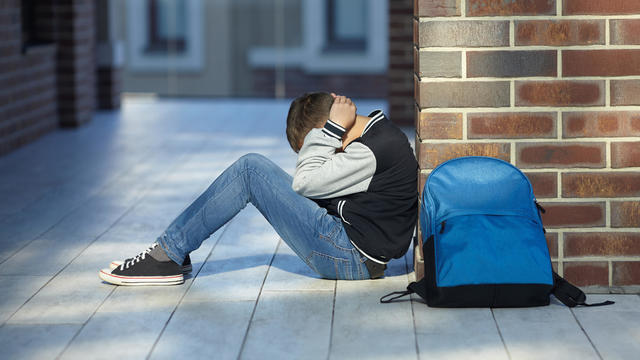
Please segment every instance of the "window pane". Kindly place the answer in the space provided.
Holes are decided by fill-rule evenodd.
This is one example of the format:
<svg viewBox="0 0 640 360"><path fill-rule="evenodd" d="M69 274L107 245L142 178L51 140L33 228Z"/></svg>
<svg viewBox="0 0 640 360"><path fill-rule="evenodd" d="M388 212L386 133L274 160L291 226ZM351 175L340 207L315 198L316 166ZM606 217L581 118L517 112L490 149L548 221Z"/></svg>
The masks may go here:
<svg viewBox="0 0 640 360"><path fill-rule="evenodd" d="M334 33L336 37L341 40L357 40L365 38L366 32L366 0L334 0L335 2L333 7L334 27Z"/></svg>
<svg viewBox="0 0 640 360"><path fill-rule="evenodd" d="M185 1L181 0L156 0L157 4L157 29L156 29L158 37L164 39L183 39L186 35L186 20Z"/></svg>

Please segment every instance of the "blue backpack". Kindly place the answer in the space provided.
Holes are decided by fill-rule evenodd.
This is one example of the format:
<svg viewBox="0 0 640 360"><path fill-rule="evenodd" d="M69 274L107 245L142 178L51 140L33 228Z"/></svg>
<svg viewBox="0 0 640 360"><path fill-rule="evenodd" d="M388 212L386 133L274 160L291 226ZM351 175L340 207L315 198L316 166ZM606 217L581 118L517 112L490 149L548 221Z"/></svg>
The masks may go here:
<svg viewBox="0 0 640 360"><path fill-rule="evenodd" d="M552 292L568 306L586 305L584 293L553 272L540 214L541 208L536 201L530 182L521 171L509 163L495 158L485 157L461 157L443 163L433 170L429 176L423 191L420 218L425 269L424 278L409 285L406 291L392 293L382 298L380 302L389 302L411 293L418 293L431 307L523 307L549 305ZM386 301L388 296L400 294Z"/></svg>

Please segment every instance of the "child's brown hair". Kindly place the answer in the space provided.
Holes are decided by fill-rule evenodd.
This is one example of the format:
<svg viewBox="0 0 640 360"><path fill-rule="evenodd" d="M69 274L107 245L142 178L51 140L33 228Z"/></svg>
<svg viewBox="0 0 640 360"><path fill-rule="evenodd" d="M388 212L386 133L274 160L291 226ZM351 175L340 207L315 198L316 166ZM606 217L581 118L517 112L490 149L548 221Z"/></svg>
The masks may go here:
<svg viewBox="0 0 640 360"><path fill-rule="evenodd" d="M314 92L312 93L305 93L292 101L287 117L286 135L292 149L298 153L305 137L311 129L318 127L323 126L326 121L329 117L330 110L334 100L330 94L325 92Z"/></svg>

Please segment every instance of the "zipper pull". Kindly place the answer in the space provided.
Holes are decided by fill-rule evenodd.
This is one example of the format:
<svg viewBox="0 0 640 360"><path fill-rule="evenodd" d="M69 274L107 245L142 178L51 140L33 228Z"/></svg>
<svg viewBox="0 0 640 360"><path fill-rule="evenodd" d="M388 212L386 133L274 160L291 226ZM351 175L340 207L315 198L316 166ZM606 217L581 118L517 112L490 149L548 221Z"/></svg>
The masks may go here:
<svg viewBox="0 0 640 360"><path fill-rule="evenodd" d="M446 221L447 220L443 221L442 220L440 234L444 233Z"/></svg>
<svg viewBox="0 0 640 360"><path fill-rule="evenodd" d="M535 200L535 204L538 209L541 213L546 213L546 210L536 201Z"/></svg>

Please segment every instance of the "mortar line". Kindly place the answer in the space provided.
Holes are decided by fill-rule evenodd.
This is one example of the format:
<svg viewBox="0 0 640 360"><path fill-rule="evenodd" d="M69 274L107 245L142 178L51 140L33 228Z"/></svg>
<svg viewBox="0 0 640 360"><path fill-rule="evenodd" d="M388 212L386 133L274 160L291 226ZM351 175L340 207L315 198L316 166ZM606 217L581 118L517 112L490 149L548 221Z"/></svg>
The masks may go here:
<svg viewBox="0 0 640 360"><path fill-rule="evenodd" d="M84 251L101 238L105 234L121 221L121 220L140 204L147 192L160 182L165 176L158 176L158 178L147 187L133 205L132 205L105 230L86 246L48 281L15 311L7 321L12 317L27 303L68 267L76 259L82 255ZM74 335L67 343L63 349L55 359L58 359L66 352L69 347L82 331L88 323L115 291L119 287L115 286L113 288L96 308L88 318L84 321L82 325ZM172 170L180 167L185 162L179 161L188 155L188 151L186 151L177 157L177 162L163 173L166 174L170 174ZM198 149L204 148L208 142L203 139L202 144Z"/></svg>
<svg viewBox="0 0 640 360"><path fill-rule="evenodd" d="M563 75L562 68L562 51L563 50L559 49L557 51L557 78L560 79L561 79Z"/></svg>
<svg viewBox="0 0 640 360"><path fill-rule="evenodd" d="M612 275L613 269L613 262L614 261L610 260L608 262L608 282L609 288L612 288L613 284L613 273Z"/></svg>
<svg viewBox="0 0 640 360"><path fill-rule="evenodd" d="M621 45L613 44L609 45L601 44L592 44L590 45L519 45L510 50L524 51L549 50L557 50L560 46L561 49L570 51L575 50L640 50L640 45ZM449 46L435 45L431 44L420 48L421 50L429 52L434 51L459 51L463 48L475 51L509 51L510 47L505 45L499 46L465 46L463 43L458 46ZM447 21L451 21L450 17Z"/></svg>
<svg viewBox="0 0 640 360"><path fill-rule="evenodd" d="M462 51L461 52L461 75L462 79L467 79L467 52L468 51L464 50Z"/></svg>
<svg viewBox="0 0 640 360"><path fill-rule="evenodd" d="M467 141L468 139L468 116L467 111L463 111L465 112L462 112L462 140Z"/></svg>
<svg viewBox="0 0 640 360"><path fill-rule="evenodd" d="M638 111L638 106L616 106L614 111L610 111L613 109L604 107L604 105L590 105L588 106L576 106L572 107L550 106L518 106L515 108L511 108L506 106L498 107L450 107L446 108L432 107L425 107L421 108L421 112L457 112L469 110L473 110L475 112L511 112L515 111L520 112L553 112L557 111L578 112L595 112L599 111L622 112ZM426 79L424 82L427 83Z"/></svg>
<svg viewBox="0 0 640 360"><path fill-rule="evenodd" d="M493 16L489 17L485 16L459 16L465 21L481 21L486 22L498 20L505 21L512 20L557 20L560 16L562 19L573 20L606 20L610 15L556 15L520 15L498 16ZM457 18L447 17L449 16L437 16L433 17L420 17L420 22L443 22L457 20ZM615 19L640 19L640 14L615 14ZM465 0L461 0L461 5L463 5Z"/></svg>
<svg viewBox="0 0 640 360"><path fill-rule="evenodd" d="M563 9L563 0L557 0L556 3L556 12L555 17L559 18L562 17Z"/></svg>
<svg viewBox="0 0 640 360"><path fill-rule="evenodd" d="M515 79L514 81L513 79L509 81L510 103L510 107L511 109L515 109L516 105L515 104Z"/></svg>
<svg viewBox="0 0 640 360"><path fill-rule="evenodd" d="M509 21L509 46L510 48L514 48L515 46L515 24L514 26L515 21L513 19Z"/></svg>
<svg viewBox="0 0 640 360"><path fill-rule="evenodd" d="M562 115L562 111L557 111L556 120L556 127L557 137L556 135L557 140L563 140L562 138L564 134L563 133L563 123L564 123Z"/></svg>
<svg viewBox="0 0 640 360"><path fill-rule="evenodd" d="M564 231L560 230L558 233L558 273L560 276L564 276Z"/></svg>
<svg viewBox="0 0 640 360"><path fill-rule="evenodd" d="M605 20L605 45L610 45L610 19L608 18L606 19Z"/></svg>

